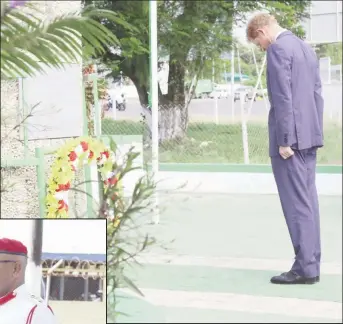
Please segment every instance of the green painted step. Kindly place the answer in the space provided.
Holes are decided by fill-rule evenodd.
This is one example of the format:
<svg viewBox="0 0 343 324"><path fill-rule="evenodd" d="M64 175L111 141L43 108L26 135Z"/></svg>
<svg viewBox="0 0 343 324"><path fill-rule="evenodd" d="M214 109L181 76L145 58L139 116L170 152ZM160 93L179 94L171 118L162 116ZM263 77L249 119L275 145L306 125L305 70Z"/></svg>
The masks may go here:
<svg viewBox="0 0 343 324"><path fill-rule="evenodd" d="M128 269L127 274L130 278L134 280L137 286L141 288L176 290L207 292L221 292L252 295L257 296L284 297L338 302L342 302L342 275L322 275L320 283L313 285L292 285L286 286L274 285L269 282L272 276L278 274L274 271L250 270L228 269L199 266L154 265L151 264L132 269Z"/></svg>
<svg viewBox="0 0 343 324"><path fill-rule="evenodd" d="M139 230L143 233L147 232L157 238L157 245L150 250L156 253L164 253L158 246L163 245L173 254L183 254L197 256L237 257L256 258L263 258L288 259L292 262L293 250L279 200L276 195L235 195L213 194L177 194L173 192L167 195L160 195L161 208L160 225L145 225ZM323 262L340 262L342 258L342 197L320 197L322 246L322 254ZM145 218L136 221L146 221Z"/></svg>
<svg viewBox="0 0 343 324"><path fill-rule="evenodd" d="M205 309L166 307L152 305L148 302L135 297L125 295L125 298L121 299L117 310L126 313L126 316L120 314L117 318L117 323L340 323L343 321L321 318L313 318L281 315L264 313L264 314L233 311L228 311Z"/></svg>
<svg viewBox="0 0 343 324"><path fill-rule="evenodd" d="M272 314L263 314L242 312L209 310L189 308L176 308L160 307L161 310L164 311L166 323L342 323L342 321L336 320L315 318L299 317L288 316Z"/></svg>
<svg viewBox="0 0 343 324"><path fill-rule="evenodd" d="M118 303L116 311L122 313L117 316L117 323L166 323L165 319L164 310L158 307L153 305L146 301L140 298L129 295L122 292L117 292L117 299Z"/></svg>

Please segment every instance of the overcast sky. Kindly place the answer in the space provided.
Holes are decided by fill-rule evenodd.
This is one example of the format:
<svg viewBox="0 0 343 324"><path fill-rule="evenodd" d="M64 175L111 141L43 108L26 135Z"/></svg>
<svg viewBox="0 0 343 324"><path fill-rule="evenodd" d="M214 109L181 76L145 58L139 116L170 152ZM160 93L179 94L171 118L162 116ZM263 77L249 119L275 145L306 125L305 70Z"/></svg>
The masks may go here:
<svg viewBox="0 0 343 324"><path fill-rule="evenodd" d="M77 253L100 254L106 254L106 220L59 220L53 220L45 219L43 222L43 252L48 253ZM28 244L31 234L32 220L0 220L0 238L4 237L16 239L22 241L24 244Z"/></svg>

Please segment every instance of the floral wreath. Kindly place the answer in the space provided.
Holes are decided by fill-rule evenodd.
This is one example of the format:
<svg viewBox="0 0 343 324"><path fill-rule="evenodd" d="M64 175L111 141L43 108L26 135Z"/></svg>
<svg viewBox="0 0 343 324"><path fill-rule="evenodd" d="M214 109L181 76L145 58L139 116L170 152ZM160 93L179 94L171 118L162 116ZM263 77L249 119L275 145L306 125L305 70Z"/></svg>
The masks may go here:
<svg viewBox="0 0 343 324"><path fill-rule="evenodd" d="M51 175L48 182L46 201L46 218L68 218L68 195L72 182L75 177L75 172L85 165L97 165L103 181L105 193L109 187L117 185L119 173L114 173L113 170L116 163L115 158L115 154L102 142L96 139L89 137L78 137L80 138L70 140L57 151L56 155L57 157L51 168ZM119 219L117 215L108 215L108 217L113 219L115 227L119 223ZM119 203L119 199L111 198Z"/></svg>

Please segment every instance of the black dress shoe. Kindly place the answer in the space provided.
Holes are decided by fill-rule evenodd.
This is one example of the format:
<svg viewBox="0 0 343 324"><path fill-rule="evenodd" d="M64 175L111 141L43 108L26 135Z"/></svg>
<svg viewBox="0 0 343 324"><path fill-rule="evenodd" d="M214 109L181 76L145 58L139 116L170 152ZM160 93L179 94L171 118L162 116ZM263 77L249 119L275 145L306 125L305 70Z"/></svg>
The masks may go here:
<svg viewBox="0 0 343 324"><path fill-rule="evenodd" d="M278 284L313 284L319 281L319 277L320 276L311 278L303 277L298 275L294 272L293 271L289 271L289 272L282 273L281 275L275 276L271 278L271 283Z"/></svg>

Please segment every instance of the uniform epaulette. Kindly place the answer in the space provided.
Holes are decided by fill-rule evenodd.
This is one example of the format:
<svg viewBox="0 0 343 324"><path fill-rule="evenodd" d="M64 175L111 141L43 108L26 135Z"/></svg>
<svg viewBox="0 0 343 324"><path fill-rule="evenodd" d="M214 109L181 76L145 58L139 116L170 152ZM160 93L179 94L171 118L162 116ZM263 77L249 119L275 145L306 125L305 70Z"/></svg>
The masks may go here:
<svg viewBox="0 0 343 324"><path fill-rule="evenodd" d="M44 303L44 300L40 297L34 295L30 295L31 297L31 298L40 303Z"/></svg>

